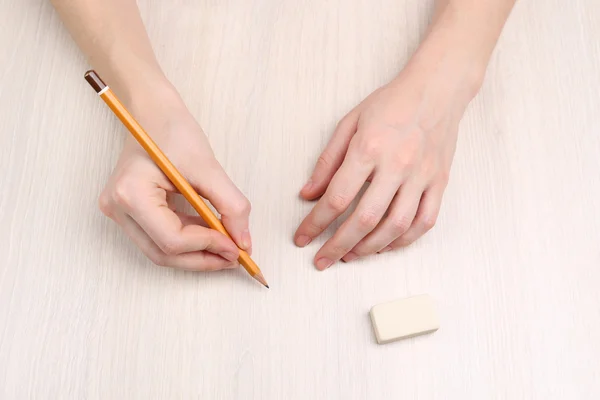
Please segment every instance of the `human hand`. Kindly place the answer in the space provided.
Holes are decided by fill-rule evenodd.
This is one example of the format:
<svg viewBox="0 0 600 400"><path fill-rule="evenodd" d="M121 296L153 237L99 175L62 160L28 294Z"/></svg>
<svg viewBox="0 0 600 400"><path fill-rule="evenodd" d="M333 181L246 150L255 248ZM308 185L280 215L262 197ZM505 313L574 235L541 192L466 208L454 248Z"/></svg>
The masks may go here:
<svg viewBox="0 0 600 400"><path fill-rule="evenodd" d="M433 227L438 216L443 194L447 184L457 138L458 125L466 107L477 91L466 80L445 70L433 70L415 62L411 64L394 80L374 92L340 121L330 141L319 158L311 178L301 191L303 199L311 200L322 196L300 225L294 236L296 245L303 247L324 231L331 223L346 211L366 182L371 182L356 208L315 256L315 265L320 270L326 269L341 259L346 262L375 253L388 251L409 245Z"/></svg>
<svg viewBox="0 0 600 400"><path fill-rule="evenodd" d="M239 251L237 245L251 253L251 240L248 228L249 224L250 203L232 182L216 159L201 128L175 93L162 94L160 104L153 104L151 100L143 100L130 107L132 112L153 139L200 195L208 199L219 212L223 223L235 242L219 232L209 228L199 216L186 215L175 211L171 199L177 190L137 142L129 135L119 160L99 200L100 209L106 215L118 223L129 237L154 264L190 270L208 271L236 267Z"/></svg>

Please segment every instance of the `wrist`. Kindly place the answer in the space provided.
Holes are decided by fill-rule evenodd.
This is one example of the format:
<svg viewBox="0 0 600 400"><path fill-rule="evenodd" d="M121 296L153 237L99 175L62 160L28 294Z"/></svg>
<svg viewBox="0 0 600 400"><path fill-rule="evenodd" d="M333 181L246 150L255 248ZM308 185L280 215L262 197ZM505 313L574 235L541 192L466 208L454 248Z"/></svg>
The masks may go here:
<svg viewBox="0 0 600 400"><path fill-rule="evenodd" d="M167 97L170 99L179 98L177 91L161 71L146 71L144 72L138 71L139 73L128 74L128 76L122 76L115 79L111 87L120 98L123 103L129 108L136 109L144 108L147 106L152 106L156 103L160 103L162 97Z"/></svg>
<svg viewBox="0 0 600 400"><path fill-rule="evenodd" d="M423 76L436 77L450 84L455 83L472 97L476 95L482 85L490 55L495 45L497 37L475 25L466 22L451 7L447 7L430 27L424 39L407 65L407 69L420 71Z"/></svg>
<svg viewBox="0 0 600 400"><path fill-rule="evenodd" d="M467 102L471 101L478 93L482 85L486 69L484 65L474 60L467 55L460 52L454 52L450 49L440 51L434 48L429 48L428 43L425 43L413 56L406 67L404 71L411 71L411 76L418 76L416 84L423 88L428 92L445 92L454 95L461 93Z"/></svg>
<svg viewBox="0 0 600 400"><path fill-rule="evenodd" d="M181 97L173 85L166 79L166 78L160 79L149 80L137 85L129 85L123 95L122 101L135 117L139 119L166 120L169 116L178 114L183 110L187 109Z"/></svg>

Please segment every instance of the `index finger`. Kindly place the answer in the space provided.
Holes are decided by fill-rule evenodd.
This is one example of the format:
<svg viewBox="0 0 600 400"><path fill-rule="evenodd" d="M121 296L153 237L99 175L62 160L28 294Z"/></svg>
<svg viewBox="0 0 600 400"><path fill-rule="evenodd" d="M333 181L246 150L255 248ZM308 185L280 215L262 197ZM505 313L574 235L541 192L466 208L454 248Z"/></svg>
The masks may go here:
<svg viewBox="0 0 600 400"><path fill-rule="evenodd" d="M303 247L310 243L313 239L322 233L333 221L346 211L368 178L372 171L372 167L366 164L354 161L347 156L341 166L332 179L325 193L301 223L295 234L295 245Z"/></svg>
<svg viewBox="0 0 600 400"><path fill-rule="evenodd" d="M193 224L184 224L174 211L157 199L152 197L142 197L135 205L125 210L140 226L164 253L168 255L175 255L199 251L206 251L220 255L227 259L236 259L239 254L239 250L233 241L218 231Z"/></svg>

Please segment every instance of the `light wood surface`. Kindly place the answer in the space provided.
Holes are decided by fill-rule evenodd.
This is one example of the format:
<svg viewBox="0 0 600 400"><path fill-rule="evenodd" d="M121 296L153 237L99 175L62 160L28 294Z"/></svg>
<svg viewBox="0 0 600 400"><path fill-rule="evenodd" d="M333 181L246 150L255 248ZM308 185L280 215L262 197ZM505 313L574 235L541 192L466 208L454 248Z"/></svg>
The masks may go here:
<svg viewBox="0 0 600 400"><path fill-rule="evenodd" d="M491 62L484 87L463 120L457 153L438 226L408 250L318 272L310 263L323 238L304 250L293 247L291 234L311 206L296 195L338 119L404 65L427 25L431 0L317 0L141 1L143 16L161 64L207 132L219 160L253 204L254 257L272 286L267 291L241 270L207 274L187 273L153 266L97 208L97 198L114 165L126 133L82 78L87 66L47 0L0 0L0 339L0 399L530 399L596 399L600 397L600 27L600 2L593 0L531 0L518 2ZM430 293L438 304L442 327L433 335L377 346L367 314L371 305L420 293Z"/></svg>

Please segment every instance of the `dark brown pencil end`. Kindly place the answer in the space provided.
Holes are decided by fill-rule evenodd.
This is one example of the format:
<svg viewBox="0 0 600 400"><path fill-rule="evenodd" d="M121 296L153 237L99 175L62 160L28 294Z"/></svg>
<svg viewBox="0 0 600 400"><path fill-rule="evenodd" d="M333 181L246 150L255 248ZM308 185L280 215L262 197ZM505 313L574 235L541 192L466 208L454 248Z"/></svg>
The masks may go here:
<svg viewBox="0 0 600 400"><path fill-rule="evenodd" d="M90 70L85 73L84 78L97 93L101 92L102 90L106 88L106 85L94 70Z"/></svg>

